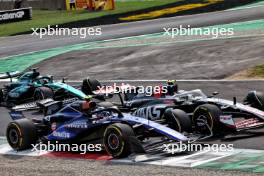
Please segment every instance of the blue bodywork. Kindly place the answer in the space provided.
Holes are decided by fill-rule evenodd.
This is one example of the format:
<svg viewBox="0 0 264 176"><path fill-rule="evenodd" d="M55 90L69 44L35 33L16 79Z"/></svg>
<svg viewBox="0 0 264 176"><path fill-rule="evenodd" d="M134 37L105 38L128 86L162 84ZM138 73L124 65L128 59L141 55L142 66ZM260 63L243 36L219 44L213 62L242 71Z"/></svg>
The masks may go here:
<svg viewBox="0 0 264 176"><path fill-rule="evenodd" d="M146 119L128 114L123 113L122 116L107 110L105 112L104 109L93 112L90 116L79 111L75 109L77 102L75 102L65 107L58 112L53 115L44 118L53 121L57 118L61 118L66 121L63 123L54 130L53 133L49 134L47 137L48 140L65 140L72 139L76 137L80 134L96 127L100 126L104 126L108 124L119 123L127 123L131 125L138 124L143 124L145 128L154 128L155 131L159 133L169 137L172 139L179 141L184 141L189 140L185 136L181 134L176 131L164 126L160 124Z"/></svg>
<svg viewBox="0 0 264 176"><path fill-rule="evenodd" d="M96 129L100 128L104 128L111 124L116 123L124 123L132 126L136 124L141 124L147 129L152 129L156 132L160 134L168 137L173 140L178 141L188 141L188 138L176 131L153 121L149 120L126 113L117 112L113 109L105 108L100 107L88 114L80 111L79 109L81 101L78 101L67 105L55 114L48 116L44 117L43 122L50 125L51 131L45 138L50 141L70 141L76 139L80 135L85 133L85 134L89 135L89 132L93 132L95 128ZM21 112L11 112L10 114L13 120L19 119L24 117Z"/></svg>

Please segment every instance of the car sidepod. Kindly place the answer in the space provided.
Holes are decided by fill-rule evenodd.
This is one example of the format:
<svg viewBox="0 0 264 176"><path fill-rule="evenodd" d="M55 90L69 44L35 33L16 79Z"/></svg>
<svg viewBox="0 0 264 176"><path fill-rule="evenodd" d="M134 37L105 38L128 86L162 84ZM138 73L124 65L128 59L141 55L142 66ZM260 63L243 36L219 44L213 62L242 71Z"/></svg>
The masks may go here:
<svg viewBox="0 0 264 176"><path fill-rule="evenodd" d="M163 135L168 137L173 140L178 141L187 141L189 140L187 137L180 133L172 129L158 123L147 119L135 116L128 114L124 114L124 116L122 119L122 121L127 122L131 124L142 124L145 128L149 129L151 128L156 132Z"/></svg>

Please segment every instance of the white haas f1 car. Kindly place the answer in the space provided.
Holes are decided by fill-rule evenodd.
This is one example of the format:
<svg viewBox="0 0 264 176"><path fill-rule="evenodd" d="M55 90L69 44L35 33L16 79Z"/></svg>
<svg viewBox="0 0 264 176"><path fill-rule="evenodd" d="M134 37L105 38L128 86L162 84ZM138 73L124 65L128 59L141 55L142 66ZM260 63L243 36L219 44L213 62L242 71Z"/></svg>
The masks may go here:
<svg viewBox="0 0 264 176"><path fill-rule="evenodd" d="M150 120L161 120L166 121L170 128L172 128L180 132L186 132L190 133L197 132L209 136L222 134L257 128L264 127L264 96L262 92L250 91L242 103L238 103L235 97L231 100L216 98L217 92L210 96L206 95L199 89L188 91L182 90L178 91L178 84L173 84L170 92L166 94L160 94L159 97L155 96L150 96L143 93L128 93L125 91L121 91L121 93L117 93L121 104L118 105L119 109L126 112L130 112L136 116L143 117ZM127 85L120 88L125 89L131 85ZM169 91L172 85L167 85ZM102 91L99 93L106 93Z"/></svg>
<svg viewBox="0 0 264 176"><path fill-rule="evenodd" d="M249 92L243 103L238 103L234 96L233 101L214 97L214 95L210 97L206 96L201 90L197 89L198 90L186 91L180 91L172 96L168 96L154 100L136 109L133 114L150 119L157 119L162 118L166 119L169 126L181 132L184 131L195 131L201 133L215 135L251 129L255 128L264 127L264 96L262 93L254 91Z"/></svg>

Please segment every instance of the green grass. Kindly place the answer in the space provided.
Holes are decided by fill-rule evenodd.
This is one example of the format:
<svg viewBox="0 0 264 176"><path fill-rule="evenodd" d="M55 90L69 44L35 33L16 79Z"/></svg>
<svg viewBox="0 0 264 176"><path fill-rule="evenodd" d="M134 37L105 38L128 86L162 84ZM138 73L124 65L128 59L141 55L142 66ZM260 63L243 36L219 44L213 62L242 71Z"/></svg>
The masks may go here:
<svg viewBox="0 0 264 176"><path fill-rule="evenodd" d="M49 25L53 25L60 24L77 21L84 20L88 20L94 18L108 15L117 14L134 11L136 10L145 9L151 7L159 6L179 1L181 0L154 0L152 1L134 1L120 2L116 2L116 9L111 11L109 11L89 12L85 10L81 11L59 11L37 10L33 10L33 18L32 20L13 23L5 24L0 25L0 37L3 36L7 36L12 35L18 33L29 31L33 28L45 27Z"/></svg>
<svg viewBox="0 0 264 176"><path fill-rule="evenodd" d="M258 65L253 68L249 70L249 76L252 77L264 77L264 64L260 65Z"/></svg>

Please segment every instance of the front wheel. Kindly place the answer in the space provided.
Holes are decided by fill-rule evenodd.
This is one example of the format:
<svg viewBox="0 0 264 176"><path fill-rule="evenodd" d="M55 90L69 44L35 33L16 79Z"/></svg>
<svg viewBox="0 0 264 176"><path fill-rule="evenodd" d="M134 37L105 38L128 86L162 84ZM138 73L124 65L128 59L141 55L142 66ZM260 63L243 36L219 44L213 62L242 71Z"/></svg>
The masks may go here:
<svg viewBox="0 0 264 176"><path fill-rule="evenodd" d="M179 109L167 109L164 114L164 117L169 127L179 132L192 132L192 125L191 118L183 111Z"/></svg>
<svg viewBox="0 0 264 176"><path fill-rule="evenodd" d="M247 95L244 100L244 104L250 105L250 106L258 109L263 111L264 109L264 93L255 91L250 91Z"/></svg>
<svg viewBox="0 0 264 176"><path fill-rule="evenodd" d="M194 124L195 127L199 132L204 133L212 132L213 134L217 134L221 132L220 117L222 113L221 109L215 105L209 104L205 104L197 107L194 112L192 120Z"/></svg>
<svg viewBox="0 0 264 176"><path fill-rule="evenodd" d="M2 89L0 89L0 105L4 100L4 94Z"/></svg>
<svg viewBox="0 0 264 176"><path fill-rule="evenodd" d="M6 133L7 140L10 146L15 150L23 150L27 149L32 148L32 144L35 144L37 140L37 132L36 128L32 122L30 120L26 119L20 119L9 123Z"/></svg>
<svg viewBox="0 0 264 176"><path fill-rule="evenodd" d="M115 158L120 158L125 157L131 154L131 147L129 143L129 138L135 136L133 129L128 125L127 124L115 123L117 124L113 124L107 127L104 133L103 141L105 149L109 155L113 156Z"/></svg>

